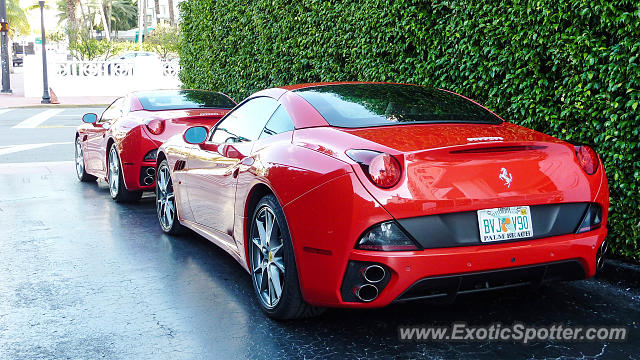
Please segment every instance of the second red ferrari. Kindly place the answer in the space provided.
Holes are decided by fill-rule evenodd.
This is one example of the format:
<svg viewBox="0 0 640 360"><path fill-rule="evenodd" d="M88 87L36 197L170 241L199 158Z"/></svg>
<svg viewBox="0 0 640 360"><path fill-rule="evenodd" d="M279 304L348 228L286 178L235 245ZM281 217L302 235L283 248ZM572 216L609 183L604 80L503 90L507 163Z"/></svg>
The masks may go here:
<svg viewBox="0 0 640 360"><path fill-rule="evenodd" d="M172 135L183 132L187 127L199 125L210 128L236 104L232 99L221 93L196 90L158 90L131 93L114 101L99 117L95 113L84 114L83 119L84 124L78 127L75 138L75 156L76 170L79 180L85 182L103 178L108 182L111 197L117 201L131 201L138 200L144 191L154 190L156 167L156 153L159 146Z"/></svg>

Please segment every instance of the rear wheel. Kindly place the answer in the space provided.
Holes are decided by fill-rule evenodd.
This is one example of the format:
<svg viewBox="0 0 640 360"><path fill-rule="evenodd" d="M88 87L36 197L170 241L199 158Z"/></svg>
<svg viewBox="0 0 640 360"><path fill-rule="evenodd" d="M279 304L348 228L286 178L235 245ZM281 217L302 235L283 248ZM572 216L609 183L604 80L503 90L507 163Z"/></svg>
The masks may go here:
<svg viewBox="0 0 640 360"><path fill-rule="evenodd" d="M174 235L180 234L184 232L184 228L177 217L175 196L170 172L167 160L163 160L158 167L156 183L156 206L157 214L162 230L166 233Z"/></svg>
<svg viewBox="0 0 640 360"><path fill-rule="evenodd" d="M82 182L88 182L95 181L97 178L94 176L87 173L85 163L84 157L84 153L82 147L82 143L80 137L76 137L75 148L75 162L76 172L78 179Z"/></svg>
<svg viewBox="0 0 640 360"><path fill-rule="evenodd" d="M110 194L112 198L117 202L131 202L139 200L142 195L142 191L128 191L125 186L123 176L122 169L120 165L120 161L116 146L114 143L110 149L108 159L108 179Z"/></svg>
<svg viewBox="0 0 640 360"><path fill-rule="evenodd" d="M281 320L314 316L320 314L324 309L312 306L306 303L301 295L296 265L290 235L284 214L275 196L267 195L260 200L255 209L251 221L249 244L249 253L253 286L261 308L270 317Z"/></svg>

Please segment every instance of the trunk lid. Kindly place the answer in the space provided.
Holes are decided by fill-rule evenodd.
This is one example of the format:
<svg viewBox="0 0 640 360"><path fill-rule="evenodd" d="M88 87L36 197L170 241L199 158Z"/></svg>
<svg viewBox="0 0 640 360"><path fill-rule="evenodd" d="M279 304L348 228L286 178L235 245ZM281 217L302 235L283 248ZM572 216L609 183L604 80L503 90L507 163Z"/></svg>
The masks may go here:
<svg viewBox="0 0 640 360"><path fill-rule="evenodd" d="M359 166L354 166L354 170L369 191L391 215L398 219L426 215L512 206L545 204L563 202L579 202L590 201L598 190L576 161L573 146L550 136L512 124L506 123L498 125L465 124L394 126L381 128L351 129L343 131L381 145L380 149L370 150L386 151L397 158L401 164L403 173L399 184L388 190L381 189L372 184Z"/></svg>
<svg viewBox="0 0 640 360"><path fill-rule="evenodd" d="M152 138L160 144L176 134L183 133L187 128L195 126L203 126L210 130L223 116L227 114L230 110L216 109L204 109L200 110L181 110L163 111L149 112L143 121L145 125L154 120L158 120L163 122L164 130L159 134L152 134L149 129L145 129Z"/></svg>

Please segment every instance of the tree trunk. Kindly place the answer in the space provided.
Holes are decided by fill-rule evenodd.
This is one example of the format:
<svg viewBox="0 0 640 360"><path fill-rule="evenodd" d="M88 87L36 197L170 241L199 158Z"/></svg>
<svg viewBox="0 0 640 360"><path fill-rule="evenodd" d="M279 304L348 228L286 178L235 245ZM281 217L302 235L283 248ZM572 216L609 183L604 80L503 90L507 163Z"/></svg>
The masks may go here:
<svg viewBox="0 0 640 360"><path fill-rule="evenodd" d="M67 20L68 32L70 42L75 42L76 37L79 26L78 21L76 16L77 12L77 8L81 0L65 0Z"/></svg>
<svg viewBox="0 0 640 360"><path fill-rule="evenodd" d="M106 18L104 8L102 3L99 3L98 6L100 14L101 19L103 24L103 28L106 35L107 41L111 42L110 33L108 27Z"/></svg>
<svg viewBox="0 0 640 360"><path fill-rule="evenodd" d="M159 24L160 10L159 1L160 0L152 0L154 1L155 15L155 22L156 28Z"/></svg>
<svg viewBox="0 0 640 360"><path fill-rule="evenodd" d="M108 30L111 34L112 26L112 0L106 0L105 14L106 16L108 28Z"/></svg>
<svg viewBox="0 0 640 360"><path fill-rule="evenodd" d="M175 25L174 6L173 0L168 0L168 5L169 15L170 25L173 26Z"/></svg>
<svg viewBox="0 0 640 360"><path fill-rule="evenodd" d="M138 5L138 36L137 41L139 45L139 50L143 49L142 48L142 44L143 26L143 4L144 0L139 0L137 1Z"/></svg>
<svg viewBox="0 0 640 360"><path fill-rule="evenodd" d="M143 41L145 36L146 38L148 26L147 19L147 0L143 0L142 2L143 6L143 31L142 33L143 37Z"/></svg>

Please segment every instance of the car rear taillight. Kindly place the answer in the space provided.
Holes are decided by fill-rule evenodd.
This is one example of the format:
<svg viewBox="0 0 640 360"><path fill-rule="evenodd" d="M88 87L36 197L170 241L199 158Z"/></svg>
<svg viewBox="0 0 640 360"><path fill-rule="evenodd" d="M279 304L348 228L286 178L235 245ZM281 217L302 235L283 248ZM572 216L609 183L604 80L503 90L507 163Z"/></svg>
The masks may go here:
<svg viewBox="0 0 640 360"><path fill-rule="evenodd" d="M364 172L372 183L381 188L390 188L396 185L399 181L401 177L402 171L401 167L397 159L389 154L368 150L349 150L345 153L360 165Z"/></svg>
<svg viewBox="0 0 640 360"><path fill-rule="evenodd" d="M157 135L161 134L164 130L164 120L156 119L152 120L146 124L147 129L153 134Z"/></svg>
<svg viewBox="0 0 640 360"><path fill-rule="evenodd" d="M578 162L585 172L590 175L594 174L597 170L599 161L596 152L590 147L586 145L575 145L574 147L576 155Z"/></svg>

